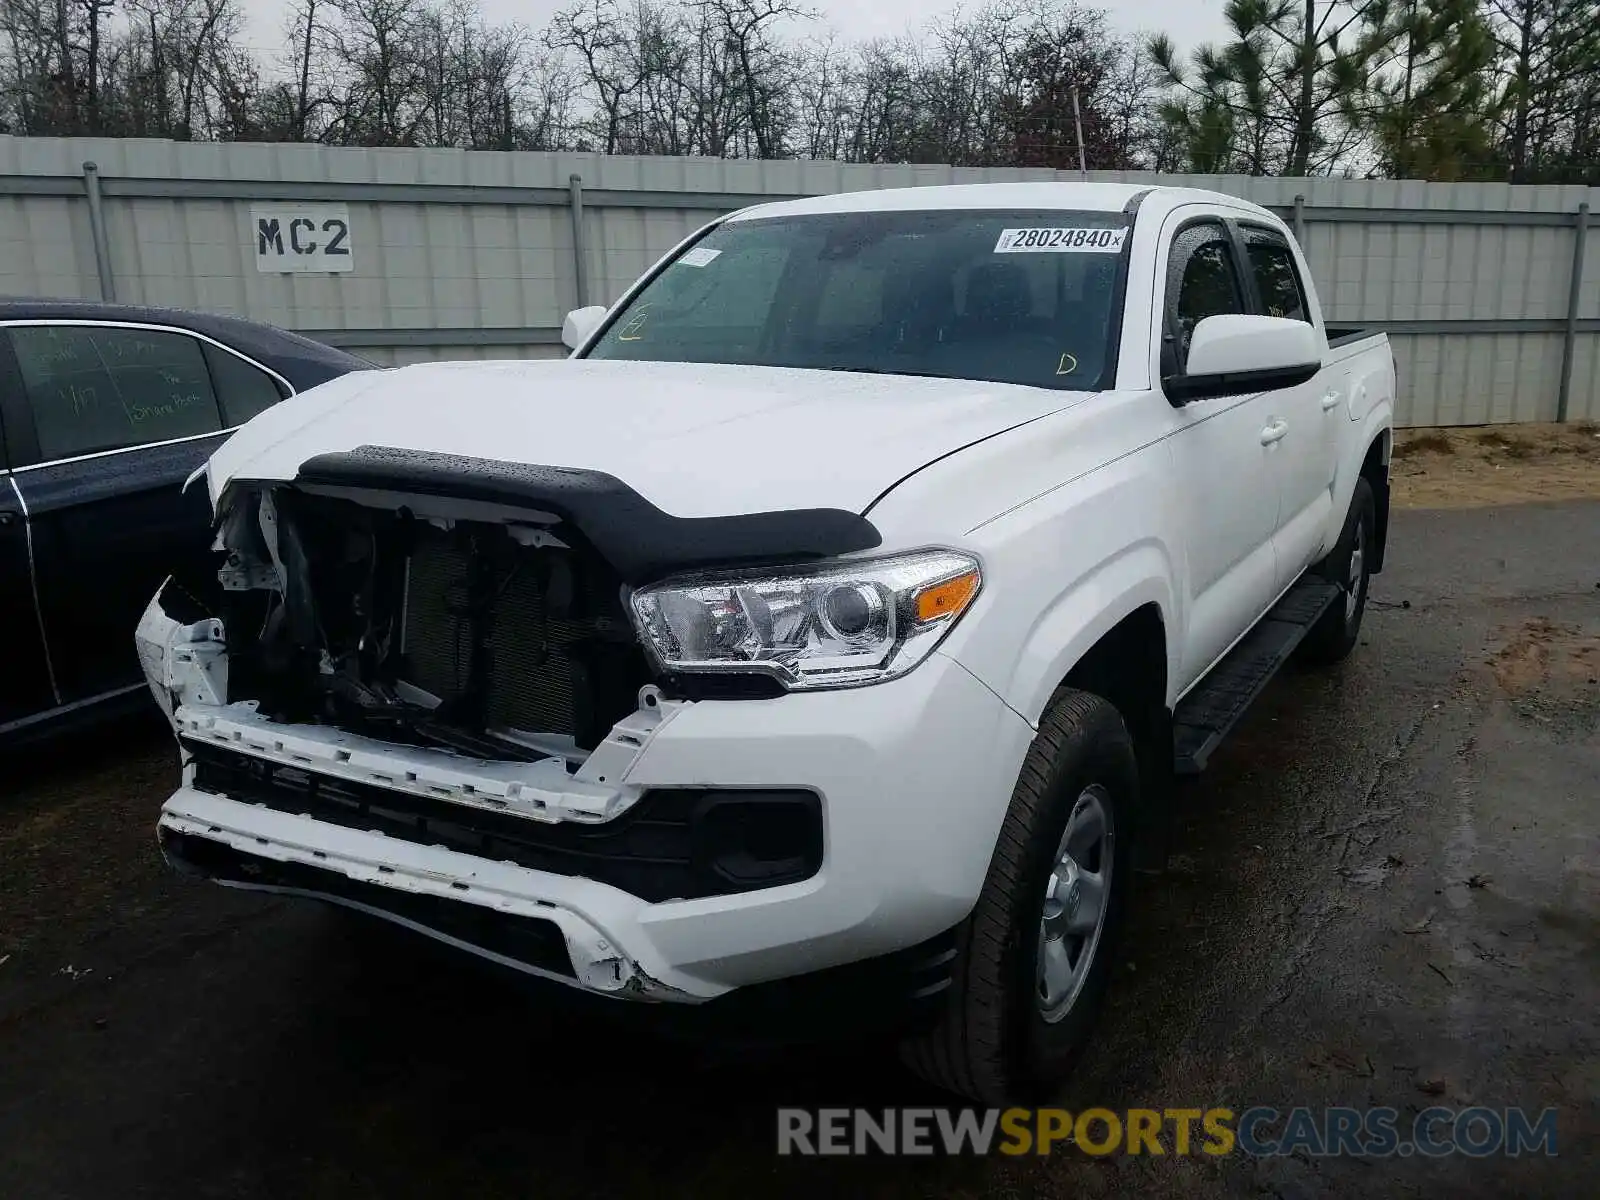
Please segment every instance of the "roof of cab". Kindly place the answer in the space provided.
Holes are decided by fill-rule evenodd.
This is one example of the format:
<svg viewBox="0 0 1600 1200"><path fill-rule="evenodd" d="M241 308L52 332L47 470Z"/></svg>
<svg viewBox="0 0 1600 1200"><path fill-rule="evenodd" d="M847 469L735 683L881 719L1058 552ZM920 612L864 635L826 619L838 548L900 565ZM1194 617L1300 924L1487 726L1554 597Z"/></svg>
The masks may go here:
<svg viewBox="0 0 1600 1200"><path fill-rule="evenodd" d="M1269 215L1265 209L1241 198L1207 190L1134 183L1109 183L1066 181L1042 181L925 186L843 192L807 198L761 204L734 213L729 220L857 212L892 211L1028 209L1122 212L1134 197L1147 193L1159 193L1171 203L1184 201L1222 204Z"/></svg>

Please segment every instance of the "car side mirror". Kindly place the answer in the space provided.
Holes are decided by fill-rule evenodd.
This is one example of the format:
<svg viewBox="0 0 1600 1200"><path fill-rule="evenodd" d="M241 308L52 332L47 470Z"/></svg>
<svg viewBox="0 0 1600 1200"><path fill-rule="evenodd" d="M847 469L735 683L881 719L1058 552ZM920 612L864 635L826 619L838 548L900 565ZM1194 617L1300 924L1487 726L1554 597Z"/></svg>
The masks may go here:
<svg viewBox="0 0 1600 1200"><path fill-rule="evenodd" d="M1194 327L1183 372L1163 377L1161 387L1171 403L1179 405L1206 398L1260 392L1296 386L1315 377L1321 367L1322 349L1314 326L1298 320L1258 315L1230 314L1205 318Z"/></svg>
<svg viewBox="0 0 1600 1200"><path fill-rule="evenodd" d="M595 305L570 311L564 318L561 335L563 344L570 350L577 350L600 325L607 311L606 307Z"/></svg>

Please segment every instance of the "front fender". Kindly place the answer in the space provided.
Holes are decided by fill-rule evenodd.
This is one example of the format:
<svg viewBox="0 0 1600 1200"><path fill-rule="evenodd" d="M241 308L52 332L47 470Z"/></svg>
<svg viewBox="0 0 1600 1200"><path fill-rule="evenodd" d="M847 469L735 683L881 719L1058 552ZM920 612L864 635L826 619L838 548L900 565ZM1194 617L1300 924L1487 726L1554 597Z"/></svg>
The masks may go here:
<svg viewBox="0 0 1600 1200"><path fill-rule="evenodd" d="M1035 727L1056 688L1088 651L1131 613L1149 604L1157 605L1164 629L1173 629L1173 599L1170 562L1163 547L1154 542L1141 543L1100 566L1050 603L1022 642L1011 679L998 691L1007 702ZM1176 639L1166 638L1167 679L1175 679L1179 666L1172 654Z"/></svg>
<svg viewBox="0 0 1600 1200"><path fill-rule="evenodd" d="M942 543L959 513L980 504L989 510L952 544L976 552L983 562L984 587L972 609L952 631L943 648L1035 727L1050 697L1082 655L1128 614L1148 603L1158 605L1165 627L1169 686L1177 678L1186 610L1183 538L1187 509L1202 498L1181 495L1174 460L1172 409L1160 395L1106 393L1089 398L1072 409L979 444L926 469L899 487L873 513L890 542L907 545Z"/></svg>
<svg viewBox="0 0 1600 1200"><path fill-rule="evenodd" d="M1181 526L1163 450L1154 447L1147 453L1127 456L972 531L967 540L984 558L986 579L984 592L970 617L953 631L945 650L1035 726L1054 691L1083 655L1126 616L1148 603L1158 606L1167 635L1164 649L1169 690L1179 676L1182 620L1180 564L1167 535Z"/></svg>

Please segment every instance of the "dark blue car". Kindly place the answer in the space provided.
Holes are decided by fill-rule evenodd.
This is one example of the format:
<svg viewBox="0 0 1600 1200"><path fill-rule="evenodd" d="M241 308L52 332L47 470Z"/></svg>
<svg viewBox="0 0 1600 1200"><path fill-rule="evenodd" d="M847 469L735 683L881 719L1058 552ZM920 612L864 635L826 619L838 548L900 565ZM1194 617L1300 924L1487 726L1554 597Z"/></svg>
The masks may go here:
<svg viewBox="0 0 1600 1200"><path fill-rule="evenodd" d="M208 553L211 514L204 489L181 487L236 427L279 400L373 363L290 332L240 319L189 312L77 301L0 300L0 629L5 647L0 679L0 744L56 727L63 718L110 713L122 703L140 704L145 687L134 649L133 631L146 604L165 576Z"/></svg>

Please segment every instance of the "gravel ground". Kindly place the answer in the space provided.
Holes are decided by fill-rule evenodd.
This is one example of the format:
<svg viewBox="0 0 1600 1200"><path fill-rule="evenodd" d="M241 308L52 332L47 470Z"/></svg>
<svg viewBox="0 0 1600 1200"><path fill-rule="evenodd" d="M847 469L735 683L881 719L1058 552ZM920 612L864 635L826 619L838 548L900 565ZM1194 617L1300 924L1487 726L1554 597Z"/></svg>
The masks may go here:
<svg viewBox="0 0 1600 1200"><path fill-rule="evenodd" d="M80 743L9 768L0 788L0 1197L241 1198L616 1196L931 1196L1592 1196L1600 1126L1600 502L1397 513L1388 572L1376 581L1364 644L1340 671L1281 678L1183 801L1168 871L1145 880L1097 1042L1060 1102L1071 1108L1387 1105L1411 1112L1439 1103L1559 1109L1557 1159L1088 1158L1069 1148L1046 1159L777 1160L774 1106L941 1104L878 1050L849 1044L735 1061L562 1006L422 941L308 905L244 896L169 876L154 850L154 817L176 774L163 731L134 725L92 748Z"/></svg>

